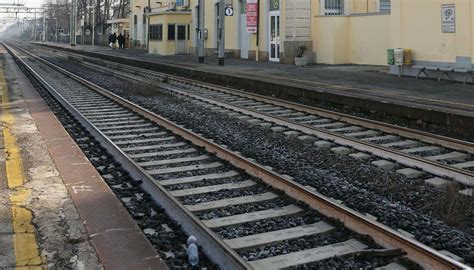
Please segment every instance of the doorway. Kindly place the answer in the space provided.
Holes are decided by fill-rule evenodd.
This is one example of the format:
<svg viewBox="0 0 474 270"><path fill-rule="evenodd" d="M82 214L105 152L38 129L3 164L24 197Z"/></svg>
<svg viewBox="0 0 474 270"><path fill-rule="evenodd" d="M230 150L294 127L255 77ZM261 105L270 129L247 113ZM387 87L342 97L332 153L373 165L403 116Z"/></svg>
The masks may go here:
<svg viewBox="0 0 474 270"><path fill-rule="evenodd" d="M272 61L279 62L280 58L280 25L280 13L278 12L270 12L269 23L270 21L270 30L269 32L270 36L269 38L270 42L269 53L270 51L269 60Z"/></svg>
<svg viewBox="0 0 474 270"><path fill-rule="evenodd" d="M177 31L176 50L176 54L186 54L186 25L177 25Z"/></svg>

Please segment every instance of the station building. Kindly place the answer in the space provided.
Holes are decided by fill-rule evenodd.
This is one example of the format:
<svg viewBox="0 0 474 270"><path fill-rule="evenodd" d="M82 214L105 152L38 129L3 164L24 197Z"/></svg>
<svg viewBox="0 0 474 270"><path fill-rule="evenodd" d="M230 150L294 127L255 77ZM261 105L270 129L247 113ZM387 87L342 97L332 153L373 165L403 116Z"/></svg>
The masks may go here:
<svg viewBox="0 0 474 270"><path fill-rule="evenodd" d="M130 16L131 34L132 43L134 48L142 48L153 54L167 55L182 54L189 54L191 51L190 34L191 36L191 13L188 2L184 1L166 1L154 2L147 0L132 0L132 4L133 8Z"/></svg>
<svg viewBox="0 0 474 270"><path fill-rule="evenodd" d="M227 55L231 57L256 60L261 61L275 61L279 62L290 63L296 47L300 45L305 45L312 48L311 25L311 14L312 0L298 0L292 1L280 0L268 0L258 1L257 22L257 26L256 33L249 33L247 27L247 19L246 0L228 0L225 5L232 5L233 12L232 16L225 16L225 44ZM214 55L218 47L217 31L219 6L219 1L210 0L212 1L205 1L205 27L207 30L207 38L205 42L206 51L208 55ZM198 28L198 15L197 0L191 0L193 16L193 28ZM197 43L197 39L194 32L193 39L193 48L196 48Z"/></svg>
<svg viewBox="0 0 474 270"><path fill-rule="evenodd" d="M352 62L351 56L346 52L350 50L348 42L351 37L351 32L363 31L369 39L363 41L356 45L362 47L371 42L371 38L378 37L375 41L382 40L390 42L390 37L383 25L378 24L379 20L390 23L390 0L258 0L258 20L256 33L248 33L247 28L247 19L246 0L226 0L226 6L232 5L234 15L225 17L225 44L227 55L232 57L262 61L273 61L292 64L299 47L306 46L305 55L310 62L335 63L345 63ZM214 55L217 47L218 0L205 1L205 27L208 32L205 44L207 55ZM382 64L385 59L385 52L390 43L376 45L381 47L382 57L375 57L370 53L370 59L362 59L362 61ZM197 0L191 0L193 16L193 28L197 28L198 18ZM369 14L370 20L361 15L355 19L356 23L352 26L353 17L362 13ZM193 48L196 48L197 40L193 32ZM354 63L365 55L354 55ZM382 36L373 31L383 30ZM353 42L358 43L359 39ZM357 35L353 35L356 40Z"/></svg>
<svg viewBox="0 0 474 270"><path fill-rule="evenodd" d="M309 62L328 64L354 64L387 65L387 49L392 48L411 49L413 57L413 65L468 68L472 68L474 49L474 4L472 0L254 0L259 8L253 19L257 21L254 33L249 33L247 22L249 18L246 7L251 0L226 0L225 5L233 10L225 18L225 39L226 57L286 63L292 63L301 45L307 48L304 54ZM139 45L150 43L148 52L166 55L173 54L195 54L197 46L198 10L198 0L182 0L155 2L148 14L144 11L148 0L133 0L133 8L131 25L132 37ZM205 0L205 48L208 56L217 56L218 41L217 34L219 0ZM416 74L416 70L406 67L405 74ZM448 11L452 14L448 19L444 13Z"/></svg>

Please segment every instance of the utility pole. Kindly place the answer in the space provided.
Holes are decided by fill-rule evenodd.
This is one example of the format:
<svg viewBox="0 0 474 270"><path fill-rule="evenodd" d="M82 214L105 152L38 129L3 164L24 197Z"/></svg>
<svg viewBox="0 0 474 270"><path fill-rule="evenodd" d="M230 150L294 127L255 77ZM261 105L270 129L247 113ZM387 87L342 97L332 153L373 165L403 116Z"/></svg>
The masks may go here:
<svg viewBox="0 0 474 270"><path fill-rule="evenodd" d="M81 44L84 45L84 41L85 35L84 30L85 32L85 17L83 14L81 21Z"/></svg>
<svg viewBox="0 0 474 270"><path fill-rule="evenodd" d="M218 34L219 39L218 58L218 64L219 66L223 66L225 61L224 62L225 56L225 1L223 0L219 0L219 31L218 29L219 36Z"/></svg>
<svg viewBox="0 0 474 270"><path fill-rule="evenodd" d="M92 46L94 46L95 40L95 13L96 3L94 3L94 5L92 7Z"/></svg>
<svg viewBox="0 0 474 270"><path fill-rule="evenodd" d="M33 32L33 41L36 41L36 23L37 25L36 16L36 11L37 11L35 8L34 13L34 17Z"/></svg>
<svg viewBox="0 0 474 270"><path fill-rule="evenodd" d="M146 27L144 30L144 31L146 35L146 40L143 42L147 43L145 45L147 52L149 52L150 32L149 34L150 23L150 19L149 15L151 12L151 2L152 1L148 0L147 8L147 12L145 13L149 14L145 16L146 26ZM160 6L161 7L162 5L162 1Z"/></svg>
<svg viewBox="0 0 474 270"><path fill-rule="evenodd" d="M198 57L199 63L204 63L205 53L204 45L205 37L205 21L204 17L205 15L205 11L204 0L199 0L199 12L198 17L199 15L198 26L198 53Z"/></svg>
<svg viewBox="0 0 474 270"><path fill-rule="evenodd" d="M71 46L76 46L76 10L77 0L72 0L71 20L71 28L70 32L71 40Z"/></svg>
<svg viewBox="0 0 474 270"><path fill-rule="evenodd" d="M54 18L55 22L55 41L57 44L58 40L58 25L57 20L58 18L56 17Z"/></svg>
<svg viewBox="0 0 474 270"><path fill-rule="evenodd" d="M45 42L46 34L46 13L47 12L43 11L43 23L42 36L42 40L43 44Z"/></svg>
<svg viewBox="0 0 474 270"><path fill-rule="evenodd" d="M71 9L69 13L68 12L69 18L68 32L69 34L69 42L72 46L72 6Z"/></svg>

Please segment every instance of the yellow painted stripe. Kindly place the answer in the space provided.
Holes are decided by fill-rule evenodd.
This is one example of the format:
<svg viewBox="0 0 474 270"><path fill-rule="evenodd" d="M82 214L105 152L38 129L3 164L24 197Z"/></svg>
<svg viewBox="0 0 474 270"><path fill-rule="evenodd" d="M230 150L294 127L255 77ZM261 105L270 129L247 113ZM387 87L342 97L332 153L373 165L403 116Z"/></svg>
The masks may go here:
<svg viewBox="0 0 474 270"><path fill-rule="evenodd" d="M36 240L35 229L32 223L33 216L30 210L23 206L30 194L30 189L23 187L25 176L23 171L23 167L20 149L17 144L15 136L12 131L15 123L15 118L10 109L9 97L8 92L8 88L4 77L3 70L0 69L0 86L2 90L2 121L4 125L3 131L6 160L6 173L8 186L11 190L10 197L12 217L13 237L14 251L16 263L16 269L27 269L31 270L44 269L43 265L45 260L41 257L38 245Z"/></svg>

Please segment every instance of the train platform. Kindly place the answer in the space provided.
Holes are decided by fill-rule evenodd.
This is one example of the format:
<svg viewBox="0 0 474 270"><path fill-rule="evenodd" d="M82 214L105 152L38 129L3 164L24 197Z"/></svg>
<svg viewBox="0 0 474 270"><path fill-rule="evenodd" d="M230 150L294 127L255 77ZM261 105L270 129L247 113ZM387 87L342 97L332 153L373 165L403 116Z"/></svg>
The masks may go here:
<svg viewBox="0 0 474 270"><path fill-rule="evenodd" d="M315 64L297 68L292 65L269 62L260 62L247 60L227 59L225 66L218 66L216 57L207 57L204 64L199 64L195 55L184 55L164 56L148 54L143 50L136 49L114 50L108 47L101 46L79 45L72 47L68 44L52 43L37 43L100 58L176 75L262 94L312 104L336 104L343 108L354 108L372 115L376 111L383 120L386 114L411 120L416 125L430 124L442 129L448 128L462 134L474 129L474 84L469 83L465 85L456 82L419 79L412 77L400 77L388 74L389 68L382 66L338 65L321 65Z"/></svg>
<svg viewBox="0 0 474 270"><path fill-rule="evenodd" d="M428 106L435 110L454 110L469 114L474 114L474 84L465 85L458 83L447 81L438 82L434 80L420 79L409 77L399 77L388 74L389 68L384 66L336 65L321 65L315 64L297 68L292 65L269 62L260 62L247 60L227 59L225 66L218 66L217 57L207 57L204 64L197 63L197 58L193 55L184 55L162 56L154 54L147 54L146 51L137 49L113 50L107 47L101 46L79 45L72 47L68 44L52 43L46 43L47 45L81 51L90 52L155 63L163 63L171 65L178 65L184 68L198 69L228 76L234 76L247 77L253 80L271 81L282 85L290 84L311 90L328 92L346 96L362 97L368 99L381 100L392 103L400 103L416 105L423 107Z"/></svg>
<svg viewBox="0 0 474 270"><path fill-rule="evenodd" d="M0 113L0 211L0 269L168 269L135 222L59 122L4 48L0 50L0 99L2 103Z"/></svg>

